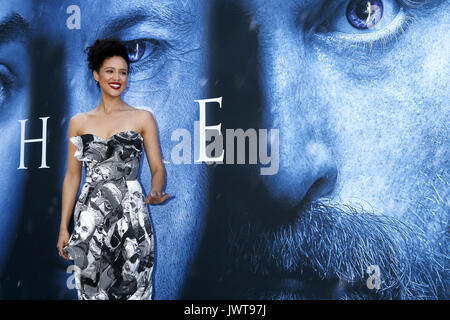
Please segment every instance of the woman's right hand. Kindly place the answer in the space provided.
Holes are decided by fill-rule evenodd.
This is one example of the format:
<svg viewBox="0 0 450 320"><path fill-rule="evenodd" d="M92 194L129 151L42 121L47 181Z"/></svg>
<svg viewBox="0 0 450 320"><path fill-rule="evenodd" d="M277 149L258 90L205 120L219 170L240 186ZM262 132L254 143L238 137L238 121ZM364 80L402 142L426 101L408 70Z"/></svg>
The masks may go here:
<svg viewBox="0 0 450 320"><path fill-rule="evenodd" d="M68 233L67 229L60 229L58 241L56 246L58 250L60 256L67 260L69 260L69 257L66 255L65 254L62 249L68 242L70 238L69 231Z"/></svg>

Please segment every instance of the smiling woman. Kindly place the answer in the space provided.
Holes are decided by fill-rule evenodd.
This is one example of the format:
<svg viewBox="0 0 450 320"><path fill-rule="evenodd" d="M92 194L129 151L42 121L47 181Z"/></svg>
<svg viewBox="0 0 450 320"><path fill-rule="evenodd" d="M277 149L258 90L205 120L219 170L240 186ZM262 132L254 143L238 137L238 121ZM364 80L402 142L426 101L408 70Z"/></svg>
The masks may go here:
<svg viewBox="0 0 450 320"><path fill-rule="evenodd" d="M93 45L85 49L88 54L89 67L92 71L98 87L100 88L100 83L106 82L112 89L120 89L122 86L122 82L126 85L128 77L128 72L130 61L127 47L118 39L97 39ZM121 82L113 81L114 76ZM125 63L120 60L124 59Z"/></svg>
<svg viewBox="0 0 450 320"><path fill-rule="evenodd" d="M89 65L101 91L101 99L98 106L85 114L78 114L71 118L68 129L69 141L67 169L63 187L61 224L57 247L61 256L74 261L77 293L80 300L141 299L151 299L153 290L154 236L146 204L161 204L170 196L162 192L165 176L159 148L156 128L152 115L145 111L139 111L125 104L120 97L127 84L129 61L127 47L118 39L97 39L93 45L87 48ZM152 173L152 190L146 198L137 179L144 146ZM76 202L74 216L75 228L70 237L67 229L81 178L81 162L85 164L86 180L79 198ZM116 133L113 134L93 134L99 130ZM117 127L124 127L136 128L117 132Z"/></svg>
<svg viewBox="0 0 450 320"><path fill-rule="evenodd" d="M128 0L124 6L124 0L80 1L81 13L81 28L74 32L61 23L48 17L67 17L66 8L74 4L68 0L61 0L56 7L47 1L37 12L42 13L38 22L55 32L43 33L42 37L53 43L63 39L64 50L58 51L61 55L60 75L65 75L64 81L49 75L49 81L61 83L62 88L59 104L63 113L62 126L66 127L71 116L78 113L87 113L97 104L102 90L97 89L92 71L86 67L83 50L97 39L119 38L127 47L130 61L126 88L120 80L119 64L113 72L118 78L110 81L121 83L121 89L113 89L106 81L103 91L112 97L120 94L124 102L138 110L110 116L102 129L95 121L83 130L72 134L77 135L88 133L94 134L104 139L119 131L132 130L143 134L144 144L148 144L149 153L160 153L167 171L167 192L178 197L166 202L163 206L152 206L151 215L157 246L155 250L155 276L154 299L179 299L183 282L187 275L200 242L206 221L207 200L193 201L195 195L207 193L208 170L203 165L189 164L178 166L170 162L171 146L171 132L179 128L189 128L190 134L194 136L193 122L198 119L198 104L193 100L207 96L207 87L202 80L208 77L206 60L208 7L212 1L194 0L184 1L162 0L155 1L137 0ZM153 123L147 113L156 118L160 141L150 141L138 126ZM143 187L148 192L155 175L145 163L149 158L144 157L140 176ZM65 283L65 270L61 268L61 289L68 294ZM65 168L65 156L60 158L60 167ZM156 143L161 146L161 150L152 151ZM86 117L83 121L87 122L90 118Z"/></svg>

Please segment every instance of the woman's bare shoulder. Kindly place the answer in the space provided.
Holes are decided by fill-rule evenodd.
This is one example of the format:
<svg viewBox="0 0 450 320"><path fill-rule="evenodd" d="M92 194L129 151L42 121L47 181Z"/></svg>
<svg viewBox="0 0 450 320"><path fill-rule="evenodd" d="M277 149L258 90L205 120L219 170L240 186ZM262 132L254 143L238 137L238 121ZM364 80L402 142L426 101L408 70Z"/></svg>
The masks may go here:
<svg viewBox="0 0 450 320"><path fill-rule="evenodd" d="M137 115L142 114L143 111L147 111L145 109L139 108L126 104L125 104L128 110L130 111L134 111Z"/></svg>
<svg viewBox="0 0 450 320"><path fill-rule="evenodd" d="M148 129L150 129L155 126L155 121L152 112L148 110L144 109L136 109L136 114L135 112L136 118L135 117L136 121L137 127L139 127L140 131L144 133L148 131L153 131Z"/></svg>
<svg viewBox="0 0 450 320"><path fill-rule="evenodd" d="M153 114L148 110L144 109L133 108L135 109L135 113L137 118L142 120L142 118L146 118L148 120L149 118L153 118Z"/></svg>
<svg viewBox="0 0 450 320"><path fill-rule="evenodd" d="M89 116L89 114L87 113L78 113L74 115L70 118L70 121L76 124L81 123L85 121L86 121Z"/></svg>
<svg viewBox="0 0 450 320"><path fill-rule="evenodd" d="M78 134L82 128L84 123L86 122L88 116L87 113L77 113L70 118L69 123L69 130L73 132L74 134Z"/></svg>
<svg viewBox="0 0 450 320"><path fill-rule="evenodd" d="M142 125L143 124L154 124L155 122L154 116L153 115L151 111L144 109L140 109L138 114L137 114Z"/></svg>

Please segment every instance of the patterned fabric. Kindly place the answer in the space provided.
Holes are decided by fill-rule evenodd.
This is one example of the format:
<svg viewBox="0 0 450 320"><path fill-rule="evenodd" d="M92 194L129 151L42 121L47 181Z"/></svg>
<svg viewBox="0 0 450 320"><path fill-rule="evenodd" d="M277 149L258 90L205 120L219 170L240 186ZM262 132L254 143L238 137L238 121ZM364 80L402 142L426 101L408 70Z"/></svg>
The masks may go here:
<svg viewBox="0 0 450 320"><path fill-rule="evenodd" d="M77 147L74 157L84 163L86 180L75 206L74 219L75 226L68 243L63 250L68 257L74 261L76 286L79 300L102 300L119 299L134 300L152 299L152 276L154 260L154 238L149 216L141 186L137 179L143 147L143 137L136 131L124 131L116 134L105 140L93 134L70 137L70 141Z"/></svg>

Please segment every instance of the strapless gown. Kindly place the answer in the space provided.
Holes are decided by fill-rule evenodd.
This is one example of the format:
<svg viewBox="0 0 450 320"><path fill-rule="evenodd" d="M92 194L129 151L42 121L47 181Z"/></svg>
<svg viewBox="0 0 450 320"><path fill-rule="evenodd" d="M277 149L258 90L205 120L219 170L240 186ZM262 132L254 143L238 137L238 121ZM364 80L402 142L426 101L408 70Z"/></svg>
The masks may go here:
<svg viewBox="0 0 450 320"><path fill-rule="evenodd" d="M78 300L110 300L114 299L129 300L152 300L152 277L154 261L154 240L152 227L142 188L137 179L143 147L143 137L136 131L122 131L105 140L93 134L86 134L71 137L70 141L76 146L75 157L84 163L85 171L85 181L75 205L74 214L74 229L67 244L62 250L74 263L74 274Z"/></svg>

